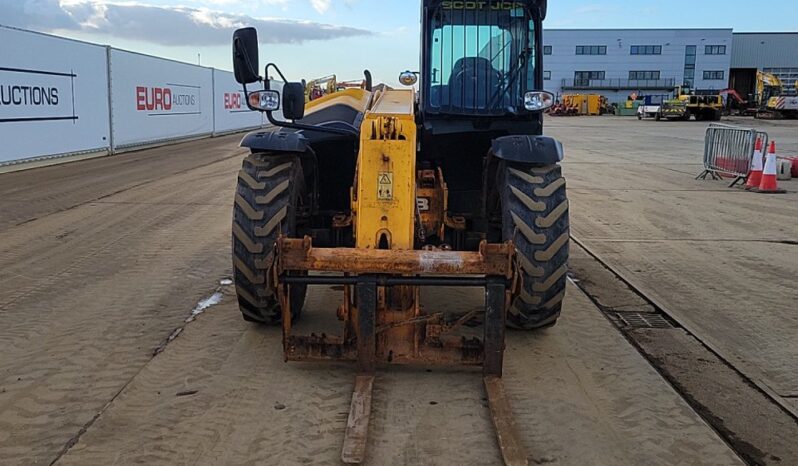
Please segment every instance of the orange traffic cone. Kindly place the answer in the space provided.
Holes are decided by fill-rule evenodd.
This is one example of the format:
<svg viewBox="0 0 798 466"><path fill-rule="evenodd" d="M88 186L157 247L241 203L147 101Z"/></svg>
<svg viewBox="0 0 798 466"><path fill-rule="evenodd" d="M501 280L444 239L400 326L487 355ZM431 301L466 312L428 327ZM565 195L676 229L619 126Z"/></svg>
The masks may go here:
<svg viewBox="0 0 798 466"><path fill-rule="evenodd" d="M770 148L766 157L762 178L760 185L756 192L763 193L782 193L787 192L778 188L776 160L777 160L775 142L771 142Z"/></svg>
<svg viewBox="0 0 798 466"><path fill-rule="evenodd" d="M758 189L762 181L763 163L763 144L762 140L759 136L756 141L755 149L745 189Z"/></svg>

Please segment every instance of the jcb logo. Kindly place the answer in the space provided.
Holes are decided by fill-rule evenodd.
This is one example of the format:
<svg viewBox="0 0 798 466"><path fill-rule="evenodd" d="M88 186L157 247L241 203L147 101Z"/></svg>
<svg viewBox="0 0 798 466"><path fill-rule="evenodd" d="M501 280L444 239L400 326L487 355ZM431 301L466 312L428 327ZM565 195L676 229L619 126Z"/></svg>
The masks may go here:
<svg viewBox="0 0 798 466"><path fill-rule="evenodd" d="M489 6L491 10L513 10L519 8L523 8L524 4L520 2L512 2L502 1L498 2L476 1L446 1L442 2L442 9L459 10L471 10L484 9Z"/></svg>

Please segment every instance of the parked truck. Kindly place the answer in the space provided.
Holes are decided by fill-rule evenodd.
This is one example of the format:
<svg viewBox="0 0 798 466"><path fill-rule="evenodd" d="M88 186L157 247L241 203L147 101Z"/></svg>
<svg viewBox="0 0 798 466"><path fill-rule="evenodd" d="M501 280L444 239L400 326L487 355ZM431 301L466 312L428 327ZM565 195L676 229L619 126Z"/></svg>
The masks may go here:
<svg viewBox="0 0 798 466"><path fill-rule="evenodd" d="M686 87L679 86L674 89L674 99L669 99L664 101L656 118L658 121L662 119L689 121L692 117L697 121L718 121L722 119L723 104L723 100L720 94L698 95L693 91Z"/></svg>

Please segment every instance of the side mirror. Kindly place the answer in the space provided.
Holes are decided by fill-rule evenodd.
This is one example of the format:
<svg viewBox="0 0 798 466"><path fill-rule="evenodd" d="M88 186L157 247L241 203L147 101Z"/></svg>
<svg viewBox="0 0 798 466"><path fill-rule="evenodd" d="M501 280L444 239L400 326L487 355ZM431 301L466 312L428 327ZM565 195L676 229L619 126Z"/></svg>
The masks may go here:
<svg viewBox="0 0 798 466"><path fill-rule="evenodd" d="M283 101L282 110L284 118L288 120L299 120L304 117L305 103L305 87L299 82L287 83L283 85Z"/></svg>
<svg viewBox="0 0 798 466"><path fill-rule="evenodd" d="M233 61L235 78L238 83L243 84L250 84L260 81L261 77L258 73L259 66L258 43L257 32L255 28L250 27L236 30L233 36Z"/></svg>
<svg viewBox="0 0 798 466"><path fill-rule="evenodd" d="M413 72L409 71L405 71L400 74L399 78L399 82L403 85L408 86L412 86L416 84L418 80L418 76Z"/></svg>

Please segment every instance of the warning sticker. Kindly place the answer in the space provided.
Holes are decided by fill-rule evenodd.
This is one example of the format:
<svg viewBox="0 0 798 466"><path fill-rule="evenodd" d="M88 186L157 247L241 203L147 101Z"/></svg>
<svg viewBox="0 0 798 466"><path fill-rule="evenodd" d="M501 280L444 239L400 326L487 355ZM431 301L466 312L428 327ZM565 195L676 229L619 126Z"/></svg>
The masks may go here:
<svg viewBox="0 0 798 466"><path fill-rule="evenodd" d="M393 200L393 172L378 172L378 200Z"/></svg>

